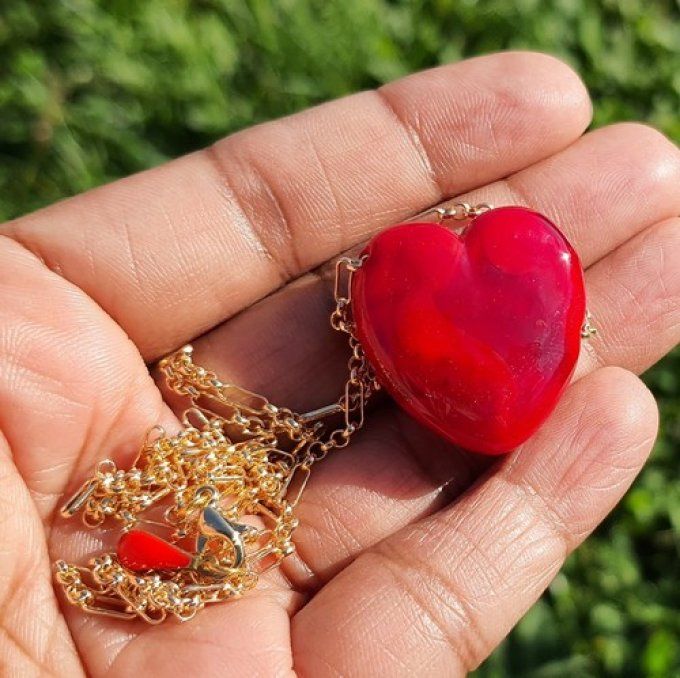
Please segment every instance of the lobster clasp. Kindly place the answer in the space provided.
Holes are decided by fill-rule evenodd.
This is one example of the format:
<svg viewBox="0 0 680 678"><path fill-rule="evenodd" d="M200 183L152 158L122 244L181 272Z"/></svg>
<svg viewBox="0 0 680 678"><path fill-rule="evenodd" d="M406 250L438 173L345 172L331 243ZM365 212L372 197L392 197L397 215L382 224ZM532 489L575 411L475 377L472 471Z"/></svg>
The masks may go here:
<svg viewBox="0 0 680 678"><path fill-rule="evenodd" d="M244 539L247 534L257 532L255 527L231 521L223 517L217 509L211 506L203 508L199 521L199 527L200 533L197 544L199 555L203 553L209 540L217 538L223 541L228 541L232 547L234 555L232 567L237 568L244 564L246 557L246 551Z"/></svg>

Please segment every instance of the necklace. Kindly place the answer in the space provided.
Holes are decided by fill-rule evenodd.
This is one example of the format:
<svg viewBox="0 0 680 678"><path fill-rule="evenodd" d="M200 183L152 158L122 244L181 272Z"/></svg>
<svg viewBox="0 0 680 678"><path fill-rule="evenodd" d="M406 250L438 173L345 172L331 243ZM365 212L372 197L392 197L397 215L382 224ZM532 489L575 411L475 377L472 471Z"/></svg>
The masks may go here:
<svg viewBox="0 0 680 678"><path fill-rule="evenodd" d="M119 469L112 460L101 460L93 474L61 509L66 519L79 514L87 528L117 522L122 530L115 552L97 556L85 567L57 560L54 574L68 601L91 613L158 624L171 615L184 622L208 604L237 598L257 585L259 577L294 552L295 513L314 465L331 452L345 447L363 425L367 403L381 387L415 418L453 443L484 454L501 454L522 445L551 413L573 373L582 340L596 333L586 312L583 272L576 253L557 227L540 214L521 207L492 208L459 203L427 213L437 220L400 224L377 235L357 258L343 257L337 263L331 326L348 337L350 355L344 391L336 403L302 415L275 405L262 396L222 382L215 373L194 364L190 345L163 359L159 365L169 388L187 401L180 432L171 436L158 427L149 432L131 469Z"/></svg>

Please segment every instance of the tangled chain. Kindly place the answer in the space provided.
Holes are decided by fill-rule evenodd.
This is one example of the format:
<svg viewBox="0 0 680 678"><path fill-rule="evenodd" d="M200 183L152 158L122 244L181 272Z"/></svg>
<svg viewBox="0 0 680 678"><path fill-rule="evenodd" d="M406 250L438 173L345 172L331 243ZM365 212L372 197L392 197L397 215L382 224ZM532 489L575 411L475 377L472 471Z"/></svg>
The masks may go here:
<svg viewBox="0 0 680 678"><path fill-rule="evenodd" d="M131 571L124 566L116 553L106 553L91 560L88 568L60 561L55 564L55 575L69 601L87 612L126 619L140 618L150 623L161 623L169 614L185 622L207 604L234 598L253 588L261 574L295 551L292 536L298 522L293 512L304 490L312 465L334 449L345 447L353 433L363 426L365 404L378 386L354 332L350 308L352 275L363 261L345 258L338 262L332 327L349 335L350 346L349 375L339 402L303 416L274 405L264 397L222 382L216 374L195 364L189 345L159 362L169 390L190 400L181 431L173 436L158 428L150 432L130 470L119 469L111 459L100 462L93 475L61 510L65 518L80 513L85 526L96 528L111 520L120 524L124 533L154 525L173 546L192 540L201 545L188 567L172 570ZM232 528L232 539L206 534L202 520L210 507ZM331 414L342 418L339 427L328 431L320 421Z"/></svg>

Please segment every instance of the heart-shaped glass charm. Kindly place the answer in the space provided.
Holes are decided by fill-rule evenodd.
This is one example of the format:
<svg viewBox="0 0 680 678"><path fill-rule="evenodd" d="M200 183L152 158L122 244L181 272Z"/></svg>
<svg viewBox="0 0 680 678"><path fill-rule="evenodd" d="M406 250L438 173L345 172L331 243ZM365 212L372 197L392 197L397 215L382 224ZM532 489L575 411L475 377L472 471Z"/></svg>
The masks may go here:
<svg viewBox="0 0 680 678"><path fill-rule="evenodd" d="M522 207L502 207L482 213L460 234L442 225L430 223L403 223L378 234L364 250L365 262L354 275L352 286L352 308L357 335L380 383L405 411L458 446L491 455L511 451L530 437L554 409L575 368L579 353L585 312L584 274L577 254L558 228L541 214Z"/></svg>

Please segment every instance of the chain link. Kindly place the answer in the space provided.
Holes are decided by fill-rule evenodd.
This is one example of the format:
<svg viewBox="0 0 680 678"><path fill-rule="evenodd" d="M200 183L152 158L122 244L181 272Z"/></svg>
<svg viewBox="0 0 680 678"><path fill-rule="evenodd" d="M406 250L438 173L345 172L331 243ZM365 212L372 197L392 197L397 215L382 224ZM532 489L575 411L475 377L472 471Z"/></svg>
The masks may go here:
<svg viewBox="0 0 680 678"><path fill-rule="evenodd" d="M461 221L476 217L493 208L489 203L480 203L476 205L471 205L466 202L456 202L446 206L435 207L424 214L419 216L435 215L440 223L448 220Z"/></svg>
<svg viewBox="0 0 680 678"><path fill-rule="evenodd" d="M582 339L586 340L590 340L598 334L598 328L594 325L592 316L589 310L586 308L586 313L584 321L582 326L580 335Z"/></svg>
<svg viewBox="0 0 680 678"><path fill-rule="evenodd" d="M347 335L351 352L348 362L348 376L343 394L338 402L338 409L343 413L343 423L328 434L326 438L315 441L310 446L310 452L315 460L323 459L331 450L347 447L353 434L363 426L367 402L380 387L363 349L356 336L351 309L352 282L354 273L362 266L367 257L364 255L360 258L342 257L336 263L334 294L335 308L331 315L331 325L334 329Z"/></svg>

